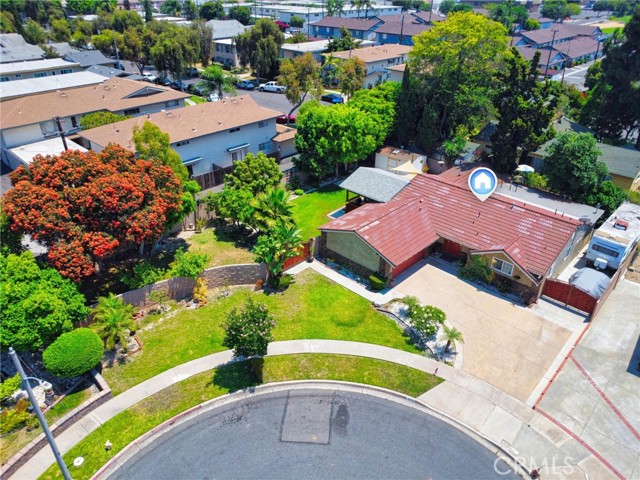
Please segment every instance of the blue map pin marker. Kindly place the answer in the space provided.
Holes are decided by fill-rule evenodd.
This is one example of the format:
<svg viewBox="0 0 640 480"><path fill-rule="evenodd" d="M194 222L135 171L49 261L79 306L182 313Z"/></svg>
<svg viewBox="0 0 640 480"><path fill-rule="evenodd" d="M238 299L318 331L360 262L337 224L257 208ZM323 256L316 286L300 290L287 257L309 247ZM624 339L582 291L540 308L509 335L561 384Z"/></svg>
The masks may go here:
<svg viewBox="0 0 640 480"><path fill-rule="evenodd" d="M468 185L473 194L481 201L485 201L495 190L497 186L497 175L491 170L484 167L479 167L470 174L468 178Z"/></svg>

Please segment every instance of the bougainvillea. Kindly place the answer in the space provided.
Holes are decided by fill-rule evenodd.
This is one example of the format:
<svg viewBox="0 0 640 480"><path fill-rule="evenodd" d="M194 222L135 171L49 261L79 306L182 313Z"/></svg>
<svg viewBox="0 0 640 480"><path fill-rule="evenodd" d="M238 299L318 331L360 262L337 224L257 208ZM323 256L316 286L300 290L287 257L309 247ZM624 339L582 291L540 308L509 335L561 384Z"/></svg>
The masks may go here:
<svg viewBox="0 0 640 480"><path fill-rule="evenodd" d="M154 243L170 225L170 221L181 208L181 189L179 181L171 169L158 161L137 159L133 153L119 146L111 145L99 153L93 152L68 151L56 156L37 156L29 167L20 167L10 175L14 188L5 195L4 208L12 231L29 235L49 248L48 260L62 275L77 281L94 273L95 267L118 253Z"/></svg>

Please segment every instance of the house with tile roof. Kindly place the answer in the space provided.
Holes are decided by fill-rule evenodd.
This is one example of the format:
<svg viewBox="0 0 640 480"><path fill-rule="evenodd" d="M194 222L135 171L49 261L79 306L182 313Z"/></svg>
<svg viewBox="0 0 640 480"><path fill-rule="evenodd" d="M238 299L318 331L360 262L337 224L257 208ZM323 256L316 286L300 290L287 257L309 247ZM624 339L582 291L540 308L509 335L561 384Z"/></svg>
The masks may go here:
<svg viewBox="0 0 640 480"><path fill-rule="evenodd" d="M411 50L411 46L395 44L389 44L376 46L360 48L346 51L333 52L324 56L330 55L334 58L345 61L352 57L356 57L363 61L366 70L366 74L362 88L372 87L385 82L390 78L389 67L400 65L408 62L408 55Z"/></svg>
<svg viewBox="0 0 640 480"><path fill-rule="evenodd" d="M276 118L282 113L261 107L247 94L215 102L158 112L112 124L80 132L80 143L93 150L100 151L110 143L118 144L134 152L135 146L132 139L134 127L140 127L147 121L153 123L170 136L171 147L178 153L193 179L197 181L203 189L209 189L223 184L225 175L233 170L233 162L242 159L249 153L255 154L262 152L268 155L277 156L278 144L273 138L282 135L279 140L284 142L289 137L284 132L278 133L276 129Z"/></svg>
<svg viewBox="0 0 640 480"><path fill-rule="evenodd" d="M497 193L481 202L466 185L471 168L456 168L439 175L418 174L388 202L379 204L369 203L320 227L321 237L319 247L322 256L338 260L358 273L367 276L375 272L393 281L410 267L435 251L465 261L473 256L482 256L495 273L514 282L518 290L525 290L538 297L545 279L559 272L569 260L575 256L588 239L592 229L591 221L531 203L515 197Z"/></svg>
<svg viewBox="0 0 640 480"><path fill-rule="evenodd" d="M0 101L0 123L2 127L0 134L0 146L2 150L2 159L6 160L5 149L32 143L56 136L58 129L53 118L60 117L63 128L68 135L79 131L81 116L98 111L106 111L123 115L143 115L184 106L185 99L190 95L168 88L116 77L108 79L93 73L79 72L55 77L61 80L76 75L89 75L99 80L89 85L12 98ZM33 79L0 84L0 90L8 85L39 80Z"/></svg>

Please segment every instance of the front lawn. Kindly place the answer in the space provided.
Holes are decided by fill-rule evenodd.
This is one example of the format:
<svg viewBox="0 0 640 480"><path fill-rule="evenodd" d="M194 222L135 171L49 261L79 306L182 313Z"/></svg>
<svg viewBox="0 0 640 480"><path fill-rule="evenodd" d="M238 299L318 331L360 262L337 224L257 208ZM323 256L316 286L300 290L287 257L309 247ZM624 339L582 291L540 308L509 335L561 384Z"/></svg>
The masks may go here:
<svg viewBox="0 0 640 480"><path fill-rule="evenodd" d="M197 104L208 103L207 100L201 97L196 95L192 95L192 96L188 98L197 105Z"/></svg>
<svg viewBox="0 0 640 480"><path fill-rule="evenodd" d="M294 218L301 232L302 238L305 241L320 234L318 227L331 221L327 216L329 213L345 205L345 191L335 184L332 184L321 188L312 193L301 196L292 201Z"/></svg>
<svg viewBox="0 0 640 480"><path fill-rule="evenodd" d="M226 319L229 311L252 294L265 303L279 321L274 331L275 340L310 339L330 339L356 341L387 346L415 353L419 351L392 320L376 311L367 300L314 272L308 270L295 276L295 283L282 293L268 295L246 289L238 289L228 297L217 300L212 299L209 304L198 309L180 309L167 315L163 318L153 317L144 322L146 326L138 331L138 336L144 346L142 352L133 356L127 363L104 369L103 374L115 395L168 369L194 359L227 349L222 344L224 333L222 325Z"/></svg>
<svg viewBox="0 0 640 480"><path fill-rule="evenodd" d="M213 229L207 229L188 238L189 248L191 252L208 254L209 260L206 268L225 265L235 264L254 263L254 256L250 250L250 246L243 243L242 241L246 236L240 234L236 235L231 227L220 227Z"/></svg>
<svg viewBox="0 0 640 480"><path fill-rule="evenodd" d="M430 374L404 366L379 360L348 356L303 354L265 358L262 367L262 382L256 376L254 367L248 362L237 363L199 374L169 387L153 395L114 417L73 447L65 456L66 463L72 466L73 459L81 455L86 459L80 468L70 466L71 473L76 480L90 478L100 467L132 441L161 423L194 406L227 393L263 383L270 383L288 380L322 379L354 382L378 386L416 397L441 383L442 380ZM47 479L62 477L55 463L40 477ZM112 451L105 452L104 444L107 439L113 443Z"/></svg>

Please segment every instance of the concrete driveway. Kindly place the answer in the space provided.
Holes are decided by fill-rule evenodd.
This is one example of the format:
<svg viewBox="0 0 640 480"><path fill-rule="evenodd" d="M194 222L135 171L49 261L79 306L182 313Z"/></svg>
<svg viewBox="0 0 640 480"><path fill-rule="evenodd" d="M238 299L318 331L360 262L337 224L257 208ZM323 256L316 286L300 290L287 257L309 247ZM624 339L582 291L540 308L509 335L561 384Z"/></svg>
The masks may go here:
<svg viewBox="0 0 640 480"><path fill-rule="evenodd" d="M478 288L435 266L428 263L399 283L395 290L403 294L415 296L424 304L437 306L445 311L448 322L461 331L464 337L462 370L482 379L524 402L528 399L571 336L572 332L536 315L529 310Z"/></svg>
<svg viewBox="0 0 640 480"><path fill-rule="evenodd" d="M592 449L600 455L610 470L610 478L621 478L636 479L640 477L640 285L622 279L609 297L585 336L576 348L536 408L552 417L563 428L574 435L578 441Z"/></svg>

